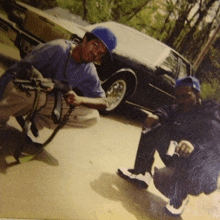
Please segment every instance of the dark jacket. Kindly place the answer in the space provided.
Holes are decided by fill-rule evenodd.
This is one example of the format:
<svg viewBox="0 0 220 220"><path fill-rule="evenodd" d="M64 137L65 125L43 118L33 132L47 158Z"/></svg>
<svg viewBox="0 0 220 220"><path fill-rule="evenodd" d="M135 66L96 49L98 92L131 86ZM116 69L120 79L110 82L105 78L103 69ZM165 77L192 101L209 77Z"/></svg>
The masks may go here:
<svg viewBox="0 0 220 220"><path fill-rule="evenodd" d="M170 134L166 136L171 140L174 140L178 142L181 140L188 140L195 148L192 154L188 157L179 157L171 164L170 169L172 169L171 175L172 183L170 187L174 189L179 187L183 188L190 194L197 195L203 192L208 194L216 190L218 177L220 170L220 105L213 101L203 101L201 105L193 109L186 113L183 113L179 110L177 105L167 106L156 110L155 112L160 118L163 127L166 127Z"/></svg>

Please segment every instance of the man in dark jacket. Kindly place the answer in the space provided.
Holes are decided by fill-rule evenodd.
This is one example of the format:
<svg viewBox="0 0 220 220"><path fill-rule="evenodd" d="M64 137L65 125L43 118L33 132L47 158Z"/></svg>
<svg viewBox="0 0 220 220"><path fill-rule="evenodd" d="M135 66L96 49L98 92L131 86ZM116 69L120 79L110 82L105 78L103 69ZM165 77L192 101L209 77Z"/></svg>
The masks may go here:
<svg viewBox="0 0 220 220"><path fill-rule="evenodd" d="M213 101L202 101L200 93L200 84L197 78L191 77L186 77L176 81L175 93L177 104L170 106L165 106L156 110L153 114L149 114L144 124L135 162L134 169L118 168L118 174L122 177L136 185L140 188L147 188L152 178L152 167L154 160L154 154L156 149L166 167L159 169L155 168L153 177L156 188L163 194L171 200L166 206L166 210L169 214L176 215L181 215L188 200L188 194L194 195L198 195L203 192L209 194L217 189L217 181L220 169L220 108L218 104ZM173 147L173 154L171 152Z"/></svg>

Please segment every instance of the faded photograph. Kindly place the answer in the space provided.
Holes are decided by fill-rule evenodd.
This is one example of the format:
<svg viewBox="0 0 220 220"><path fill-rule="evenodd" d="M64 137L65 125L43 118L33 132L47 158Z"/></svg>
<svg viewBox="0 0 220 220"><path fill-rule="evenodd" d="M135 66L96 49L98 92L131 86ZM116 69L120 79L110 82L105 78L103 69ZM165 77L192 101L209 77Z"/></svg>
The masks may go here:
<svg viewBox="0 0 220 220"><path fill-rule="evenodd" d="M220 2L216 0L172 0L168 1L158 0L80 0L44 0L0 0L0 177L1 181L0 192L0 219L91 220L143 220L152 219L215 220L220 219L220 143L220 76Z"/></svg>

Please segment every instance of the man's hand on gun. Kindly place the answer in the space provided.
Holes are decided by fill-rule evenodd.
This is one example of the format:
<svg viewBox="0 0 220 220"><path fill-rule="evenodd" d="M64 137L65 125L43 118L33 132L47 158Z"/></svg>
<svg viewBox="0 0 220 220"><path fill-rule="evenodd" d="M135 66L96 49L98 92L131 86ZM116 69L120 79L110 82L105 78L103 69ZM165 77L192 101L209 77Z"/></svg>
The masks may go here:
<svg viewBox="0 0 220 220"><path fill-rule="evenodd" d="M78 96L74 91L71 90L69 91L66 93L65 92L64 98L67 104L69 105L73 105L77 106L81 105L82 102L81 97L82 96Z"/></svg>

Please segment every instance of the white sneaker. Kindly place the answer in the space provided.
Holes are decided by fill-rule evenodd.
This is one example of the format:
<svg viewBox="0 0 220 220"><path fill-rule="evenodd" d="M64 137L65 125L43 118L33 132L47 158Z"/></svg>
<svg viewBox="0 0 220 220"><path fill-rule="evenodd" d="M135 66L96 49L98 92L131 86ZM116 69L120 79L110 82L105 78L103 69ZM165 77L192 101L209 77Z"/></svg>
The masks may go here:
<svg viewBox="0 0 220 220"><path fill-rule="evenodd" d="M148 185L149 187L150 182L152 179L152 175L148 172L147 171L144 175L140 173L136 173L138 172L134 169L128 169L123 167L118 169L118 175L125 179L126 180L130 182L136 186L140 189L147 189Z"/></svg>
<svg viewBox="0 0 220 220"><path fill-rule="evenodd" d="M184 209L187 204L189 200L189 199L188 195L182 202L179 206L178 204L173 204L172 200L172 198L166 206L165 208L168 214L175 216L179 216L183 213Z"/></svg>

